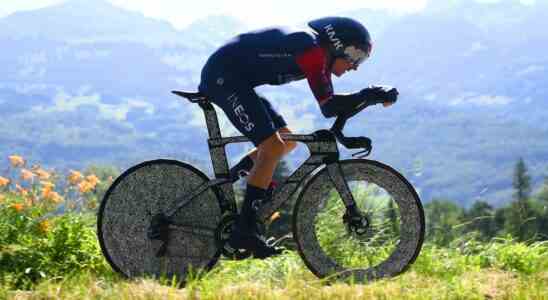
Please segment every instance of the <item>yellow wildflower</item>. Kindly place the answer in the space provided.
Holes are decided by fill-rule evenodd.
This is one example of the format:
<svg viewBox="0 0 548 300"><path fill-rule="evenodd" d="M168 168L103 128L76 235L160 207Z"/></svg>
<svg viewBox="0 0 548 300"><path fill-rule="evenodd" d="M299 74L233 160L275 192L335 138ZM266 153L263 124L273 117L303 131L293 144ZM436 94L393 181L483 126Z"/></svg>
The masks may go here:
<svg viewBox="0 0 548 300"><path fill-rule="evenodd" d="M42 181L40 182L43 188L48 188L53 189L55 186L55 184L49 181Z"/></svg>
<svg viewBox="0 0 548 300"><path fill-rule="evenodd" d="M40 196L46 200L48 200L56 204L57 204L63 201L63 197L58 194L57 192L53 191L51 187L44 187L42 190L42 195Z"/></svg>
<svg viewBox="0 0 548 300"><path fill-rule="evenodd" d="M76 171L70 170L70 173L68 177L69 182L73 185L77 185L83 178L82 174L80 172Z"/></svg>
<svg viewBox="0 0 548 300"><path fill-rule="evenodd" d="M2 187L7 186L10 182L10 180L1 176L0 177L0 187Z"/></svg>
<svg viewBox="0 0 548 300"><path fill-rule="evenodd" d="M20 195L25 196L27 196L28 192L29 191L23 188L18 184L16 184L16 189L19 194L20 192Z"/></svg>
<svg viewBox="0 0 548 300"><path fill-rule="evenodd" d="M95 187L92 184L87 181L82 181L82 182L78 184L79 190L82 193L86 193L92 190Z"/></svg>
<svg viewBox="0 0 548 300"><path fill-rule="evenodd" d="M48 220L42 220L38 225L39 230L43 233L47 233L49 230L51 226Z"/></svg>
<svg viewBox="0 0 548 300"><path fill-rule="evenodd" d="M91 185L95 187L99 182L100 184L100 182L99 178L95 175L90 175L86 177L86 179Z"/></svg>
<svg viewBox="0 0 548 300"><path fill-rule="evenodd" d="M24 209L24 205L20 203L14 203L16 204L13 204L10 206L18 212L20 212Z"/></svg>
<svg viewBox="0 0 548 300"><path fill-rule="evenodd" d="M34 178L35 174L30 171L26 169L22 169L21 172L21 179L26 181L30 181L31 180Z"/></svg>
<svg viewBox="0 0 548 300"><path fill-rule="evenodd" d="M48 199L49 198L52 191L52 188L50 186L46 186L42 188L41 193L41 197L45 199Z"/></svg>
<svg viewBox="0 0 548 300"><path fill-rule="evenodd" d="M12 156L8 156L8 160L9 159L12 166L12 167L16 167L23 166L25 163L24 159L20 156L16 155L10 155Z"/></svg>
<svg viewBox="0 0 548 300"><path fill-rule="evenodd" d="M5 195L0 194L0 203L2 203L4 201L5 197Z"/></svg>
<svg viewBox="0 0 548 300"><path fill-rule="evenodd" d="M41 168L39 168L34 171L34 173L42 180L48 180L51 176L51 174L50 173L46 171Z"/></svg>
<svg viewBox="0 0 548 300"><path fill-rule="evenodd" d="M58 194L57 192L51 192L48 199L52 202L56 204L60 203L64 201L63 197Z"/></svg>

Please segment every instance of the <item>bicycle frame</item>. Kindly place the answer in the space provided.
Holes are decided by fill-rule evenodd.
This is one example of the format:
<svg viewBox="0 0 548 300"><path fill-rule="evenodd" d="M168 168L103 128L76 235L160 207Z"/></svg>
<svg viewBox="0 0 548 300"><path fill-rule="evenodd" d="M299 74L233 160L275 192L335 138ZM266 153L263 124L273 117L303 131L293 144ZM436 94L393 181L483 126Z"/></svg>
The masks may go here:
<svg viewBox="0 0 548 300"><path fill-rule="evenodd" d="M379 162L359 159L339 160L338 142L348 149L362 148L369 154L371 150L371 140L366 137L345 137L342 131L351 114L338 116L331 129L317 131L308 135L283 134L282 139L305 143L310 151L310 157L290 175L274 193L272 201L266 202L257 213L264 221L285 202L297 193L299 198L295 204L291 234L269 243L272 247L285 238L292 237L305 264L319 278L346 278L362 282L399 274L415 261L424 238L424 214L418 195L410 183L399 173L390 167ZM247 258L252 251L240 251L232 248L228 242L238 215L225 147L228 144L250 141L242 136L222 138L215 108L203 94L178 91L172 92L200 105L205 114L208 131L208 145L215 176L210 178L188 163L163 159L144 162L129 169L119 176L106 192L98 212L97 231L100 246L109 264L118 272L128 277L147 275L186 278L190 271L212 268L222 254L233 259ZM383 261L376 265L365 259L359 266L355 264L344 265L321 245L322 237L316 222L322 211L331 208L325 197L334 187L346 206L346 211L342 217L342 224L352 236L344 236L355 241L356 251L362 252L360 239L354 239L355 235L365 235L375 240L392 242L392 231L386 236L383 228L370 227L370 215L359 210L349 189L347 180L372 182L385 189L400 210L400 230L393 231L400 236L393 248L390 242L390 252L382 256ZM362 105L355 110L362 110L367 105Z"/></svg>
<svg viewBox="0 0 548 300"><path fill-rule="evenodd" d="M288 134L281 134L283 139L305 143L310 152L310 157L300 166L274 192L272 201L259 209L258 216L263 220L268 219L284 202L288 200L314 171L319 170L323 165L327 165L330 177L344 200L347 207L354 205L354 200L341 171L337 163L339 159L339 153L335 136L330 130L320 130L308 135ZM223 213L230 209L233 213L237 212L233 186L229 179L229 168L226 150L226 145L233 143L249 142L249 139L243 136L225 137L221 136L217 114L212 104L207 101L196 101L204 111L208 133L208 146L215 176L215 180L208 184L208 187L212 186L218 189L221 208ZM201 190L190 197L192 198L206 189ZM178 208L185 205L181 204Z"/></svg>

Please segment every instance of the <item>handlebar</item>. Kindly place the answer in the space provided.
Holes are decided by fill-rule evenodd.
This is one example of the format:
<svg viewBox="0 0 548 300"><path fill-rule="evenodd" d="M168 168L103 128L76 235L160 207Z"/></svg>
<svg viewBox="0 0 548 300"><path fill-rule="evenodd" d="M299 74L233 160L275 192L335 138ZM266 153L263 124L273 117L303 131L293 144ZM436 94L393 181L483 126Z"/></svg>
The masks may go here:
<svg viewBox="0 0 548 300"><path fill-rule="evenodd" d="M364 136L358 137L346 137L342 132L348 120L360 112L364 109L370 105L365 102L356 107L355 109L350 112L343 115L338 115L333 125L330 130L335 136L338 142L340 143L348 149L352 149L363 148L364 150L353 154L352 156L355 157L362 158L367 156L371 153L372 149L372 142L370 138Z"/></svg>

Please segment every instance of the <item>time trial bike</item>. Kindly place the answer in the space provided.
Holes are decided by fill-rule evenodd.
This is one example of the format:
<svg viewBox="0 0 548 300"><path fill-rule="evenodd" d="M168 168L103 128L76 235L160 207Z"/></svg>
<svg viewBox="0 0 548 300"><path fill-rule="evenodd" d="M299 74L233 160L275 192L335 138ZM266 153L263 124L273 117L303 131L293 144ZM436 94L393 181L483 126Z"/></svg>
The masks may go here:
<svg viewBox="0 0 548 300"><path fill-rule="evenodd" d="M423 242L425 229L424 214L420 199L412 185L396 170L380 162L363 158L371 152L371 140L366 137L347 137L342 133L346 122L368 106L363 103L344 116L338 116L330 130L320 130L310 134L282 134L283 139L305 143L311 156L274 190L271 201L265 203L258 209L259 223L266 222L288 199L297 196L293 207L291 232L288 236L295 242L296 249L308 268L320 278L351 279L359 283L396 275L406 270L418 256ZM97 234L103 254L114 270L127 277L146 276L174 276L183 282L190 272L211 269L222 255L228 259L242 259L250 256L249 252L231 248L227 241L238 213L233 184L229 179L229 167L225 147L231 143L250 142L245 136L222 137L215 109L205 96L199 93L173 91L173 93L199 105L204 112L209 136L208 145L215 178L210 178L197 168L185 162L165 159L146 161L130 168L119 176L106 192L98 211ZM340 159L338 143L349 149L360 149L351 159Z"/></svg>

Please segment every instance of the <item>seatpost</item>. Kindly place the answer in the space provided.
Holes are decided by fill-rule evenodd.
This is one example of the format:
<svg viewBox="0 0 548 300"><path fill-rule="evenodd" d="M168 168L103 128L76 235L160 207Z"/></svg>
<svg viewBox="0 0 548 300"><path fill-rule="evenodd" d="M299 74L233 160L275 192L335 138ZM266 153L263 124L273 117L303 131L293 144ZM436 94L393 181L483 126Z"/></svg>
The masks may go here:
<svg viewBox="0 0 548 300"><path fill-rule="evenodd" d="M208 139L208 145L213 169L216 179L229 179L229 167L225 144L221 143L222 139L217 115L213 105L209 102L202 102L200 105L204 112L206 124L208 131L209 138ZM223 196L230 201L221 201L224 203L231 204L235 204L235 198L233 188L231 182L227 180L227 182L218 186ZM236 206L229 208L235 211Z"/></svg>

